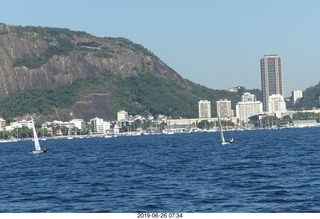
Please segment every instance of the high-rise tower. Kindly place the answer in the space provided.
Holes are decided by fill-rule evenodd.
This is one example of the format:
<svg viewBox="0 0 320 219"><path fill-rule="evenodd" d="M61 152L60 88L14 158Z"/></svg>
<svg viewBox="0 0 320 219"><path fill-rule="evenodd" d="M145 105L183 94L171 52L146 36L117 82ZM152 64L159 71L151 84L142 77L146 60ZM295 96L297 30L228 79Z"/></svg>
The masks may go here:
<svg viewBox="0 0 320 219"><path fill-rule="evenodd" d="M262 58L260 59L261 77L261 85L263 96L263 110L265 111L269 111L269 106L268 105L269 101L269 97L274 94L279 94L283 96L284 96L283 76L281 59L278 55L274 54L270 55L266 55Z"/></svg>

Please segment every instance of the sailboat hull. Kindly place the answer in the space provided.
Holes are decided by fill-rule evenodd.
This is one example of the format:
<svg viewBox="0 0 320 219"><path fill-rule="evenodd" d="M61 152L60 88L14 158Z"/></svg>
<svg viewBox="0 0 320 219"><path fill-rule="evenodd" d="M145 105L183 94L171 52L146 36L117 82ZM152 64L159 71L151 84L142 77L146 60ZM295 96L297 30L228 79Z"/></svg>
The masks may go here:
<svg viewBox="0 0 320 219"><path fill-rule="evenodd" d="M44 151L40 150L41 151L37 150L36 151L32 151L33 154L37 154L44 153Z"/></svg>
<svg viewBox="0 0 320 219"><path fill-rule="evenodd" d="M226 145L231 143L230 142L221 142L222 145Z"/></svg>

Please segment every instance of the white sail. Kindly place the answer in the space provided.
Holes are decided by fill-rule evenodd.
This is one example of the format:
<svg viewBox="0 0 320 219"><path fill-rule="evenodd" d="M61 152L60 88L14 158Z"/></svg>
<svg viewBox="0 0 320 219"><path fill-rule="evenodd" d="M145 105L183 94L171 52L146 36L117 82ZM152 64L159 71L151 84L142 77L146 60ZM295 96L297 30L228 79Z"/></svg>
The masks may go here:
<svg viewBox="0 0 320 219"><path fill-rule="evenodd" d="M39 141L35 127L33 119L32 120L33 133L34 139L35 149L34 153L41 152L42 152Z"/></svg>
<svg viewBox="0 0 320 219"><path fill-rule="evenodd" d="M218 120L220 131L221 138L222 144L225 143L225 139L224 136L221 122L220 118L220 114L218 112Z"/></svg>

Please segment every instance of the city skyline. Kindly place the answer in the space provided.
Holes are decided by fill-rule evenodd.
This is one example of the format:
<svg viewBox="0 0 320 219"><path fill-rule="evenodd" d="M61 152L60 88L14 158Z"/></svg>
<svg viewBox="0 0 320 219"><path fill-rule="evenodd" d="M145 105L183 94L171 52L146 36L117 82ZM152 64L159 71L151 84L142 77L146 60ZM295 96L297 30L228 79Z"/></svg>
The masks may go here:
<svg viewBox="0 0 320 219"><path fill-rule="evenodd" d="M249 89L256 88L261 89L259 73L259 58L265 54L277 53L281 56L285 67L285 96L289 97L293 90L304 90L318 83L317 73L319 69L318 60L320 53L320 31L317 27L317 22L320 18L318 11L320 1L310 0L302 2L297 0L243 1L212 1L204 0L200 2L192 1L166 1L152 2L144 0L138 1L111 1L93 0L89 3L79 0L76 5L72 2L57 0L53 2L45 2L38 0L23 1L13 0L3 2L0 17L0 22L11 25L58 27L87 32L98 37L124 37L147 48L180 74L184 78L213 89L226 89L236 86L243 86Z"/></svg>

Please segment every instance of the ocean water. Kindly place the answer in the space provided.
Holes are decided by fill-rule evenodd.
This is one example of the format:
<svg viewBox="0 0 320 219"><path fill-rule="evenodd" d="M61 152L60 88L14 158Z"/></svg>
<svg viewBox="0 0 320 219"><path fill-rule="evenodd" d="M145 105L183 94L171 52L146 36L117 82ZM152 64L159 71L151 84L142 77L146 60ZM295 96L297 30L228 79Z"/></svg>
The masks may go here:
<svg viewBox="0 0 320 219"><path fill-rule="evenodd" d="M0 189L1 193L0 212L112 212L116 213L151 212L183 212L187 213L198 212L204 213L221 212L320 212L320 128L308 128L304 129L295 129L225 132L225 138L235 138L235 145L220 145L219 133L199 133L109 138L97 138L73 140L49 140L41 142L42 147L47 146L49 150L48 154L33 155L33 141L0 144Z"/></svg>

